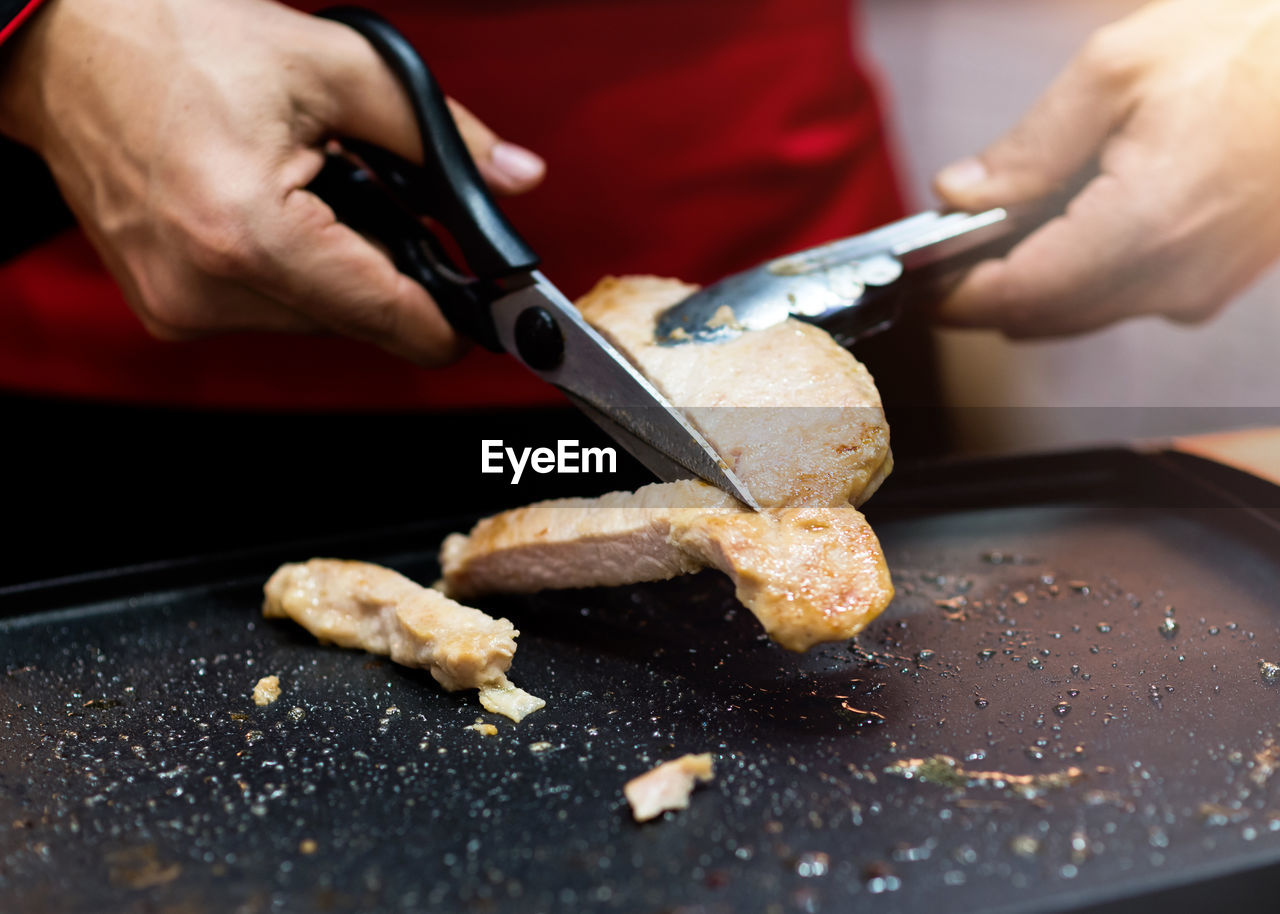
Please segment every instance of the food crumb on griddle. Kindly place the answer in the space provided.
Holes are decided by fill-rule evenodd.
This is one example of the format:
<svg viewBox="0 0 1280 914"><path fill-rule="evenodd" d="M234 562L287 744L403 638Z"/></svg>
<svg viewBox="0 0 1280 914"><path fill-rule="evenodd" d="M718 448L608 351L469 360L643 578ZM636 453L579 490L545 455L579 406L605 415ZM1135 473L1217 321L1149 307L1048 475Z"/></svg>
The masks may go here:
<svg viewBox="0 0 1280 914"><path fill-rule="evenodd" d="M262 678L255 684L252 695L254 703L261 707L272 703L280 697L281 693L279 678L273 674Z"/></svg>
<svg viewBox="0 0 1280 914"><path fill-rule="evenodd" d="M1028 834L1017 834L1010 841L1010 848L1015 855L1028 858L1036 856L1041 851L1041 843L1039 839L1032 835Z"/></svg>
<svg viewBox="0 0 1280 914"><path fill-rule="evenodd" d="M697 755L689 754L661 764L647 772L627 782L624 788L624 794L631 808L634 819L638 822L649 821L665 811L688 808L689 799L696 782L708 782L714 778L711 753L703 753Z"/></svg>
<svg viewBox="0 0 1280 914"><path fill-rule="evenodd" d="M1085 778L1089 773L1074 766L1058 772L1020 775L1001 771L972 771L967 769L953 756L939 754L926 758L901 759L884 768L884 774L942 786L961 792L969 788L993 788L1011 795L1035 800L1051 790L1057 790L1072 786ZM1035 758L1043 757L1043 750L1038 747L1030 747L1027 751ZM1097 768L1096 773L1106 773L1107 769Z"/></svg>
<svg viewBox="0 0 1280 914"><path fill-rule="evenodd" d="M519 688L502 676L498 680L481 686L479 692L479 701L484 708L492 713L501 714L518 723L531 713L545 707L545 700L532 695Z"/></svg>
<svg viewBox="0 0 1280 914"><path fill-rule="evenodd" d="M165 863L160 860L157 848L153 843L140 846L120 848L107 853L104 858L108 868L108 880L111 885L141 890L155 888L173 882L181 873L181 863Z"/></svg>
<svg viewBox="0 0 1280 914"><path fill-rule="evenodd" d="M467 727L486 736L492 736L497 735L498 731L495 725L485 722L481 719L477 719L475 723Z"/></svg>
<svg viewBox="0 0 1280 914"><path fill-rule="evenodd" d="M1264 742L1263 748L1254 754L1252 769L1249 775L1250 780L1258 786L1264 786L1280 767L1280 747L1273 739L1269 739Z"/></svg>

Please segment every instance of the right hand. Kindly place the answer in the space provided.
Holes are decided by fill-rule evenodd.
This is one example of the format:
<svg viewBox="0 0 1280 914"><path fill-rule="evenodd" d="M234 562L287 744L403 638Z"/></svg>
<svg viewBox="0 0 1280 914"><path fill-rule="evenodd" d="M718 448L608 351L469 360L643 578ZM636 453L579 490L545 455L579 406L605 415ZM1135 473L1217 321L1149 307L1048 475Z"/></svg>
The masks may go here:
<svg viewBox="0 0 1280 914"><path fill-rule="evenodd" d="M415 161L422 159L417 130L405 93L366 40L345 26L297 12L267 0L50 0L15 38L0 69L0 131L33 148L45 160L69 205L145 327L158 338L182 339L235 330L335 332L372 342L423 365L440 365L460 356L464 346L422 287L397 271L386 254L336 219L329 207L306 188L322 166L324 144L336 135L362 139ZM481 173L495 190L512 194L528 190L542 180L543 161L527 150L502 141L465 109L450 100L455 119Z"/></svg>
<svg viewBox="0 0 1280 914"><path fill-rule="evenodd" d="M977 264L941 302L935 317L954 326L997 328L1017 338L1083 333L1132 316L1158 314L1183 324L1208 319L1280 257L1280 116L1280 0L1161 0L1097 32L1025 117L981 154L949 166L937 176L937 189L948 207L973 211L1052 200L1069 187L1080 186L1061 216L1050 220L1000 259Z"/></svg>

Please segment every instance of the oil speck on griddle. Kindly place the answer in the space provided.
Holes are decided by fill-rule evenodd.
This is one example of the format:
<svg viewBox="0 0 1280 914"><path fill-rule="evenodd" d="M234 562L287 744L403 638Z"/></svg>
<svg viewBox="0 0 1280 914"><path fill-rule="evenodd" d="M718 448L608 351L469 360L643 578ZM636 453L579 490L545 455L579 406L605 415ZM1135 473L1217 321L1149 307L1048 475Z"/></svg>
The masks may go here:
<svg viewBox="0 0 1280 914"><path fill-rule="evenodd" d="M146 889L166 884L178 878L183 867L177 863L162 863L159 858L158 851L154 843L138 847L124 848L108 852L105 856L110 881L114 885L135 889Z"/></svg>

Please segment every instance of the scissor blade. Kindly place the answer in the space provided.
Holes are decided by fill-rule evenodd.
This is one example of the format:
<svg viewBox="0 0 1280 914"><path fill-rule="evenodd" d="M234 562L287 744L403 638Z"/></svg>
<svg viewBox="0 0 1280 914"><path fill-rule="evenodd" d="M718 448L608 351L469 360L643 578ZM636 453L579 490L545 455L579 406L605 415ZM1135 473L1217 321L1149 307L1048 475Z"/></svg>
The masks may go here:
<svg viewBox="0 0 1280 914"><path fill-rule="evenodd" d="M760 510L750 493L704 437L663 397L645 377L596 331L588 325L568 299L538 271L529 273L530 283L493 302L492 315L502 347L545 380L563 390L574 403L633 455L665 481L697 477L733 495L754 510ZM522 353L516 329L520 316L531 309L543 309L554 321L563 339L563 359L553 368L539 368L529 360L540 361L527 349Z"/></svg>

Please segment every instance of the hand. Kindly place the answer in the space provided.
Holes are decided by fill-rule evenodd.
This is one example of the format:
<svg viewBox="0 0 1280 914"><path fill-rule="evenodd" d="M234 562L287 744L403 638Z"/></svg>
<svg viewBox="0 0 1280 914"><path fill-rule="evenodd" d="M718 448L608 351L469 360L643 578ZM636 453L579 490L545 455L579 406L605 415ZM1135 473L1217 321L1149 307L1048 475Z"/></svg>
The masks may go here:
<svg viewBox="0 0 1280 914"><path fill-rule="evenodd" d="M1275 0L1161 0L1098 32L1018 125L979 156L949 166L936 177L936 189L948 205L968 211L1041 199L1087 178L1064 212L1018 244L1005 259L978 264L939 306L938 319L953 325L998 328L1015 337L1078 333L1133 315L1160 314L1182 323L1204 320L1253 280L1280 252L1280 3Z"/></svg>
<svg viewBox="0 0 1280 914"><path fill-rule="evenodd" d="M334 331L374 343L422 364L440 364L459 356L463 346L422 287L396 271L384 253L335 219L329 207L305 189L322 165L324 143L334 136L355 137L419 161L422 153L407 98L366 40L345 26L299 13L265 0L51 0L20 34L0 76L0 131L35 149L46 160L64 196L142 322L158 338L182 339L231 330ZM497 191L521 192L539 183L544 165L533 153L500 140L461 106L451 103L455 119L483 176Z"/></svg>

